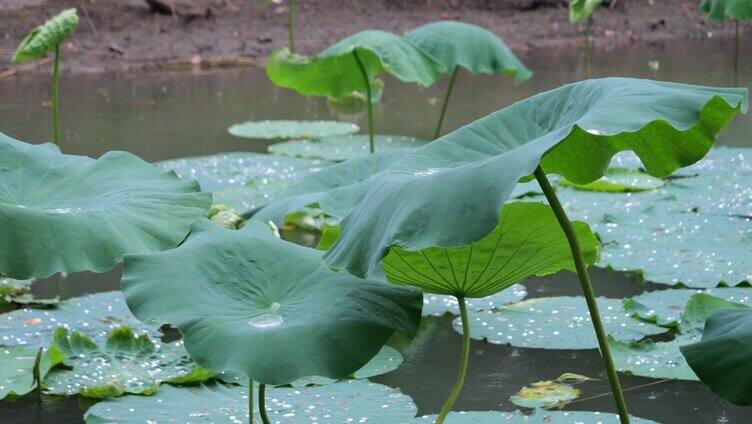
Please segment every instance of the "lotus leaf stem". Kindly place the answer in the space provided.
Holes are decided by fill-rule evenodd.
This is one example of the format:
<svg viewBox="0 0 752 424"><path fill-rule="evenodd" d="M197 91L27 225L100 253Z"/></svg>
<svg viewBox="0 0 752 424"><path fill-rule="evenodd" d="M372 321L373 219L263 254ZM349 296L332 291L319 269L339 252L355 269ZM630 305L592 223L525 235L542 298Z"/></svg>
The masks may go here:
<svg viewBox="0 0 752 424"><path fill-rule="evenodd" d="M254 412L253 391L253 387L254 383L252 379L249 379L248 405L249 415L249 424L253 424L254 422Z"/></svg>
<svg viewBox="0 0 752 424"><path fill-rule="evenodd" d="M296 18L295 16L296 0L288 0L288 28L289 48L290 52L295 53L295 22Z"/></svg>
<svg viewBox="0 0 752 424"><path fill-rule="evenodd" d="M433 139L437 139L441 134L441 130L448 104L453 88L455 81L459 68L459 66L455 66L455 67L450 78L448 88L444 100L440 114L437 126L435 130Z"/></svg>
<svg viewBox="0 0 752 424"><path fill-rule="evenodd" d="M362 74L364 81L366 92L366 97L368 117L369 137L369 145L370 153L375 153L374 130L373 120L372 101L372 96L370 79L363 63L356 49L355 48L352 52Z"/></svg>
<svg viewBox="0 0 752 424"><path fill-rule="evenodd" d="M463 297L457 296L457 300L459 305L463 333L462 344L462 349L459 369L455 384L449 396L445 402L436 420L435 424L442 424L451 410L462 388L465 378L469 361L470 339L470 331L468 315L465 301Z"/></svg>
<svg viewBox="0 0 752 424"><path fill-rule="evenodd" d="M616 370L614 366L606 335L599 312L595 295L592 286L585 261L582 254L580 244L574 229L542 168L538 165L534 174L568 241L583 293L586 300L591 319L597 338L600 350L620 419L621 424L630 424L627 408L620 385Z"/></svg>
<svg viewBox="0 0 752 424"><path fill-rule="evenodd" d="M734 71L735 85L738 85L739 64L740 42L740 36L739 21L737 18L735 21L735 34L734 67Z"/></svg>
<svg viewBox="0 0 752 424"><path fill-rule="evenodd" d="M259 407L259 411L261 419L263 424L270 424L269 418L268 418L265 405L265 394L266 384L259 384L258 391Z"/></svg>
<svg viewBox="0 0 752 424"><path fill-rule="evenodd" d="M53 141L56 145L60 145L59 138L60 140L59 131L59 80L59 69L60 49L59 44L55 46L55 53L53 69L52 94L52 108L53 130Z"/></svg>

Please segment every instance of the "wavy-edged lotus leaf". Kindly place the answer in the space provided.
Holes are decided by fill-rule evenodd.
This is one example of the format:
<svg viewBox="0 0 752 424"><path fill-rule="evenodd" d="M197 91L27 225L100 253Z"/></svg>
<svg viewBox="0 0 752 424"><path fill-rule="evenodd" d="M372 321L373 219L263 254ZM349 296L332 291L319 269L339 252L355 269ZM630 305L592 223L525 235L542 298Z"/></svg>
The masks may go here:
<svg viewBox="0 0 752 424"><path fill-rule="evenodd" d="M182 181L173 173L165 172L126 152L109 152L98 159L62 154L56 148L46 145L31 145L0 134L0 224L5 230L0 240L0 274L19 279L49 276L57 272L70 272L86 270L101 272L111 268L121 261L125 254L154 252L172 248L184 239L195 219L205 214L211 204L211 195L201 192L196 181Z"/></svg>
<svg viewBox="0 0 752 424"><path fill-rule="evenodd" d="M277 120L266 120L262 121L248 121L241 123L232 125L227 131L231 134L238 137L257 139L307 139L339 136L357 133L360 129L358 125L349 122L335 121Z"/></svg>
<svg viewBox="0 0 752 424"><path fill-rule="evenodd" d="M580 396L582 391L568 384L552 380L533 382L529 387L525 386L514 395L510 396L510 400L515 406L526 408L544 408L561 407Z"/></svg>
<svg viewBox="0 0 752 424"><path fill-rule="evenodd" d="M273 154L287 156L335 161L343 161L364 155L370 155L368 135L350 135L339 137L330 137L322 139L308 140L294 140L276 144L269 146L268 151ZM426 141L418 138L398 135L375 135L374 142L380 152L389 149L415 148L425 145Z"/></svg>
<svg viewBox="0 0 752 424"><path fill-rule="evenodd" d="M710 20L715 21L722 21L728 18L739 20L752 20L752 3L748 0L702 0L700 7L701 10L707 14Z"/></svg>
<svg viewBox="0 0 752 424"><path fill-rule="evenodd" d="M678 326L680 333L688 335L701 335L706 322L711 315L717 311L731 309L747 309L749 306L737 303L731 302L721 298L707 294L701 293L692 296L687 303Z"/></svg>
<svg viewBox="0 0 752 424"><path fill-rule="evenodd" d="M713 390L716 394L732 403L740 405L752 405L752 322L752 309L748 308L718 310L707 320L701 340L696 343L682 347L681 351L691 367L701 380Z"/></svg>
<svg viewBox="0 0 752 424"><path fill-rule="evenodd" d="M628 78L606 78L576 82L523 100L465 126L405 155L386 169L371 178L370 188L359 204L342 222L342 236L327 254L327 263L336 268L345 268L359 276L367 275L376 268L388 249L396 245L408 250L466 245L485 237L497 224L500 210L519 180L530 175L540 165L546 172L559 174L575 183L586 184L602 177L613 155L624 150L632 150L639 156L650 176L664 177L679 167L690 165L703 157L713 144L715 137L737 112L748 108L747 89L715 88Z"/></svg>
<svg viewBox="0 0 752 424"><path fill-rule="evenodd" d="M16 346L8 348L0 347L0 400L12 395L19 396L26 394L37 388L38 383L35 379L34 374L34 370L37 360L37 355L40 353L38 348L31 348L23 346ZM62 363L65 355L54 346L49 349L44 350L39 358L39 373L41 379L55 366Z"/></svg>
<svg viewBox="0 0 752 424"><path fill-rule="evenodd" d="M352 35L338 42L312 57L308 57L292 53L286 48L276 50L269 58L266 69L269 79L278 86L294 89L304 95L328 96L334 98L340 98L355 92L365 92L365 85L363 75L353 54L358 53L370 81L383 72L387 72L402 82L416 83L424 87L431 86L446 70L443 65L426 53L399 36L385 31L375 30L365 30Z"/></svg>
<svg viewBox="0 0 752 424"><path fill-rule="evenodd" d="M408 422L417 414L417 409L410 397L403 394L397 389L362 380L349 380L323 386L300 388L271 387L266 389L266 409L271 422L280 422L292 424L357 422L364 419L369 422L397 423ZM248 387L214 384L187 388L164 387L154 396L128 396L101 402L91 407L85 414L86 424L116 423L121 424L142 424L148 422L204 422L211 423L248 421ZM260 422L260 417L256 413L254 422Z"/></svg>
<svg viewBox="0 0 752 424"><path fill-rule="evenodd" d="M65 356L64 364L68 369L57 368L51 371L43 381L47 393L62 395L80 395L92 398L118 397L126 393L148 395L155 394L161 383L186 384L201 382L213 377L213 373L200 367L190 359L181 342L163 343L156 344L146 335L136 336L129 327L119 327L111 331L104 346L100 346L89 337L75 331L70 334L63 326L54 332L54 347L58 348Z"/></svg>
<svg viewBox="0 0 752 424"><path fill-rule="evenodd" d="M519 411L511 412L483 411L450 412L445 422L447 424L495 424L499 423L512 424L620 424L619 415L609 413L582 411L550 411L536 410L530 415L526 415ZM432 423L436 421L437 415L427 415L415 418L412 422L419 423ZM630 416L630 422L636 424L658 424L653 421Z"/></svg>
<svg viewBox="0 0 752 424"><path fill-rule="evenodd" d="M685 310L685 306L692 296L702 293L738 304L752 304L752 288L746 287L736 287L734 288L712 288L704 290L682 289L658 290L644 293L626 300L624 304L625 309L631 312L638 318L666 327L677 327Z"/></svg>
<svg viewBox="0 0 752 424"><path fill-rule="evenodd" d="M180 178L197 180L205 191L213 192L213 202L226 204L241 214L249 212L270 202L280 193L303 177L317 172L330 163L322 161L292 158L247 152L232 152L212 155L183 158L159 162L158 165L164 169L175 171Z"/></svg>
<svg viewBox="0 0 752 424"><path fill-rule="evenodd" d="M498 308L518 302L525 298L527 294L526 288L519 284L515 284L493 295L481 298L476 298L464 299L468 310L477 312L490 310ZM425 316L441 316L447 314L460 315L458 299L452 296L433 294L424 294L424 302L422 314Z"/></svg>
<svg viewBox="0 0 752 424"><path fill-rule="evenodd" d="M483 298L499 292L529 277L549 275L564 269L574 271L575 267L567 239L550 207L544 204L535 202L515 202L504 205L500 215L499 224L487 235L478 241L465 246L447 248L435 247L412 251L396 246L391 248L381 263L389 282L417 287L426 292L468 298ZM585 261L589 264L596 262L600 243L587 225L581 222L574 222L573 226L580 242Z"/></svg>
<svg viewBox="0 0 752 424"><path fill-rule="evenodd" d="M44 23L36 27L30 31L17 48L12 59L13 63L21 63L32 60L38 59L57 46L71 34L77 27L79 20L75 7L63 11L49 19Z"/></svg>
<svg viewBox="0 0 752 424"><path fill-rule="evenodd" d="M395 349L389 346L384 346L368 363L353 373L352 378L360 380L365 379L390 372L398 368L404 359L401 353ZM323 385L335 383L337 380L316 376L312 376L303 378L292 383L292 387L302 387L312 385Z"/></svg>
<svg viewBox="0 0 752 424"><path fill-rule="evenodd" d="M595 10L601 4L603 0L570 0L569 5L569 19L572 24L575 24L589 18Z"/></svg>
<svg viewBox="0 0 752 424"><path fill-rule="evenodd" d="M633 170L626 168L609 168L603 177L590 183L582 185L573 183L564 179L558 182L564 186L568 186L580 190L602 192L638 192L658 189L665 185L665 181L659 178L653 177L639 170Z"/></svg>
<svg viewBox="0 0 752 424"><path fill-rule="evenodd" d="M122 293L118 291L112 291L87 295L82 297L67 299L49 309L41 309L25 308L0 315L0 345L9 346L20 345L36 348L49 345L52 340L54 331L59 327L64 327L72 331L77 331L91 337L98 342L104 342L112 329L122 326L126 326L135 329L137 334L147 334L158 339L161 335L157 328L147 326L135 319L126 306Z"/></svg>
<svg viewBox="0 0 752 424"><path fill-rule="evenodd" d="M405 34L405 39L423 50L443 64L448 72L459 66L474 74L504 74L512 77L519 83L532 77L532 72L524 66L521 62L500 38L487 29L467 23L452 21L437 21L416 28Z"/></svg>
<svg viewBox="0 0 752 424"><path fill-rule="evenodd" d="M286 384L301 378L314 375L337 379L349 376L368 362L398 329L414 335L420 318L422 296L418 290L402 288L371 280L362 280L322 265L321 251L296 245L276 238L263 222L248 222L240 231L222 229L203 219L197 222L187 240L176 249L158 254L128 256L125 262L122 287L129 307L137 317L148 322L169 323L181 330L186 349L198 363L214 371L237 371L265 384Z"/></svg>
<svg viewBox="0 0 752 424"><path fill-rule="evenodd" d="M282 193L272 202L253 215L252 219L266 222L270 220L278 225L282 225L287 215L308 206L315 205L329 216L342 219L361 200L370 184L370 178L386 168L410 151L408 150L394 149L358 157L347 161L329 166L314 174L303 178Z"/></svg>
<svg viewBox="0 0 752 424"><path fill-rule="evenodd" d="M484 339L493 344L506 344L517 347L549 349L593 349L599 346L591 324L586 302L583 297L563 297L536 298L526 300L494 310L469 314L470 332L473 339ZM621 341L637 341L647 336L663 333L667 329L632 318L630 313L624 310L620 299L597 298L597 303L606 332ZM462 333L460 319L455 319L453 325L456 331Z"/></svg>

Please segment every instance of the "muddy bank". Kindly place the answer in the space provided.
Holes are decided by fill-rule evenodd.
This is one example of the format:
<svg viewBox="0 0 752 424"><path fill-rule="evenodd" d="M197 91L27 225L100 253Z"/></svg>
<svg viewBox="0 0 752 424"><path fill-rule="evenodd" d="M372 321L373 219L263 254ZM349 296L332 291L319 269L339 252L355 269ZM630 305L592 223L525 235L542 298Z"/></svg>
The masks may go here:
<svg viewBox="0 0 752 424"><path fill-rule="evenodd" d="M157 12L144 0L1 0L0 9L0 72L14 69L9 60L16 46L31 27L65 7L78 7L81 18L79 29L62 48L62 67L67 72L96 72L147 67L177 67L185 65L244 65L261 62L275 48L287 44L287 12L285 0L174 0L178 6L172 11ZM314 53L345 36L363 29L376 28L400 33L416 26L438 19L454 19L485 26L500 36L519 54L531 49L553 49L583 44L582 28L569 25L567 10L558 0L298 0L297 48L302 53ZM733 33L733 23L709 23L698 9L699 0L619 0L598 9L594 16L595 48L608 49L694 37L723 36ZM37 69L45 70L50 64L42 62ZM745 23L744 30L748 32L752 25Z"/></svg>

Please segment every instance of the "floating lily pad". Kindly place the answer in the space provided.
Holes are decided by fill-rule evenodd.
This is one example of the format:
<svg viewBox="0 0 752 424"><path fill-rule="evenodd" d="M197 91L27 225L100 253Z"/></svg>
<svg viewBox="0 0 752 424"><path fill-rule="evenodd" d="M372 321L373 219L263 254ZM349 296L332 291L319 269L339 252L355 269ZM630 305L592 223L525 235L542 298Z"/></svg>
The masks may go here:
<svg viewBox="0 0 752 424"><path fill-rule="evenodd" d="M500 292L490 296L482 298L471 298L465 299L466 305L469 311L486 311L490 310L518 302L526 297L527 291L523 285L516 284ZM423 316L440 316L448 313L455 315L459 315L459 305L457 299L453 296L429 294L424 294Z"/></svg>
<svg viewBox="0 0 752 424"><path fill-rule="evenodd" d="M181 181L173 173L165 172L126 152L109 152L98 159L62 154L56 148L45 145L31 145L0 134L0 226L5 229L5 235L0 241L0 273L11 278L24 279L49 276L57 272L70 272L86 270L101 272L111 268L121 261L125 254L154 252L172 248L184 239L196 218L205 214L211 202L211 195L199 192L200 188L195 181Z"/></svg>
<svg viewBox="0 0 752 424"><path fill-rule="evenodd" d="M48 52L52 50L68 37L77 27L79 20L75 7L63 11L49 19L45 23L34 28L29 33L22 41L15 52L13 58L13 63L21 63L40 58Z"/></svg>
<svg viewBox="0 0 752 424"><path fill-rule="evenodd" d="M591 323L585 299L581 297L551 297L530 299L492 311L470 313L470 335L476 339L485 339L494 344L507 344L518 347L550 349L594 349L599 346ZM606 332L621 341L635 341L650 335L663 333L667 329L632 318L630 313L624 310L620 299L597 298L598 305ZM458 318L453 323L456 331L461 332L461 323Z"/></svg>
<svg viewBox="0 0 752 424"><path fill-rule="evenodd" d="M136 336L128 327L119 327L111 331L104 346L100 346L88 337L76 332L69 335L65 328L59 328L54 332L54 344L65 356L64 364L71 369L53 369L43 381L47 393L63 395L80 395L93 398L117 397L126 393L148 395L154 394L162 383L195 383L205 381L215 375L192 361L180 342L154 344L147 335Z"/></svg>
<svg viewBox="0 0 752 424"><path fill-rule="evenodd" d="M641 319L655 323L660 326L671 327L677 326L685 309L685 306L692 296L699 293L705 293L734 303L745 304L752 304L752 288L741 287L735 288L713 288L704 290L682 289L659 290L645 293L626 300L624 304L626 310L630 311Z"/></svg>
<svg viewBox="0 0 752 424"><path fill-rule="evenodd" d="M527 408L543 408L560 407L579 397L582 392L578 389L571 386L571 385L555 381L547 380L549 381L541 381L532 383L530 387L526 386L522 388L519 392L510 397L510 401L517 406Z"/></svg>
<svg viewBox="0 0 752 424"><path fill-rule="evenodd" d="M603 177L597 180L587 184L579 184L573 183L565 179L560 180L559 184L580 190L602 192L638 192L658 189L665 185L665 180L651 176L641 171L625 168L609 168Z"/></svg>
<svg viewBox="0 0 752 424"><path fill-rule="evenodd" d="M38 349L23 346L17 346L10 348L0 347L0 400L10 395L20 396L30 392L36 388L38 383L35 379L34 374L34 369L39 351ZM46 350L41 353L39 370L41 379L55 366L63 362L64 354L55 347L50 349Z"/></svg>
<svg viewBox="0 0 752 424"><path fill-rule="evenodd" d="M264 121L249 121L233 125L228 129L229 133L235 136L240 137L256 139L295 139L300 138L307 139L339 136L357 133L360 128L355 124L347 122L337 121L317 121L283 120L266 120Z"/></svg>
<svg viewBox="0 0 752 424"><path fill-rule="evenodd" d="M384 346L377 355L372 358L368 363L354 373L351 378L358 379L365 379L390 372L398 368L404 359L400 352L389 346ZM292 387L302 387L312 385L323 385L335 383L337 380L317 376L313 376L298 380L292 383Z"/></svg>
<svg viewBox="0 0 752 424"><path fill-rule="evenodd" d="M445 422L447 424L495 424L499 423L510 424L620 424L619 415L609 413L581 411L544 411L538 410L529 415L525 415L519 411L511 412L481 411L459 412L450 412ZM427 415L413 419L417 423L432 423L436 421L437 415ZM630 416L630 422L634 424L658 424L652 421Z"/></svg>
<svg viewBox="0 0 752 424"><path fill-rule="evenodd" d="M158 338L160 334L156 328L147 326L135 319L126 306L122 293L118 291L113 291L82 296L78 298L72 298L61 302L53 308L47 309L22 309L0 315L0 345L10 346L23 345L32 348L50 345L55 329L62 326L72 331L77 331L91 337L98 342L103 342L112 329L122 326L134 328L138 334L147 334Z"/></svg>
<svg viewBox="0 0 752 424"><path fill-rule="evenodd" d="M45 299L36 298L31 292L31 286L35 280L17 280L4 277L0 277L0 305L4 302L19 305L32 305L35 307L49 307L60 302L58 297Z"/></svg>
<svg viewBox="0 0 752 424"><path fill-rule="evenodd" d="M270 202L278 194L295 183L299 178L319 171L329 163L321 161L299 159L246 152L235 152L213 155L183 158L159 162L158 165L164 169L174 170L182 179L197 179L204 191L212 192L214 202L226 204L241 214L251 211Z"/></svg>
<svg viewBox="0 0 752 424"><path fill-rule="evenodd" d="M362 380L349 380L335 384L303 388L266 388L266 408L271 422L281 422L287 424L329 423L372 422L395 423L408 422L416 415L417 409L410 397L402 394L396 389ZM97 403L85 413L86 424L103 424L107 423L130 424L173 422L177 423L198 422L214 423L229 422L248 423L248 388L239 386L229 387L219 384L187 388L165 386L154 396L128 396ZM261 422L257 414L254 422Z"/></svg>
<svg viewBox="0 0 752 424"><path fill-rule="evenodd" d="M359 156L370 154L368 135L352 135L311 140L295 140L271 145L268 149L270 153L279 155L306 158L320 159L334 161L344 161ZM399 148L409 148L420 147L428 142L417 138L397 135L376 135L374 138L377 151Z"/></svg>

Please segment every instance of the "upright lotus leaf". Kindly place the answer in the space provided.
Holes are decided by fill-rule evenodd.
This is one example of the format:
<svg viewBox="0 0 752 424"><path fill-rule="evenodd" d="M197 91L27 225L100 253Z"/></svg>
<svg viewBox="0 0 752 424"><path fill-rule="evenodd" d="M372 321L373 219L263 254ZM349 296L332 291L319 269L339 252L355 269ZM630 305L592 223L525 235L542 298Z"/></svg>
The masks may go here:
<svg viewBox="0 0 752 424"><path fill-rule="evenodd" d="M79 19L75 8L71 8L63 11L48 20L43 24L36 27L25 37L16 50L13 57L13 63L20 63L40 58L50 51L54 49L73 32L78 25Z"/></svg>
<svg viewBox="0 0 752 424"><path fill-rule="evenodd" d="M722 21L728 18L739 20L752 20L752 3L748 0L702 0L701 2L700 9L707 14L710 20L717 21Z"/></svg>
<svg viewBox="0 0 752 424"><path fill-rule="evenodd" d="M349 136L331 137L313 140L293 140L269 146L268 152L277 155L337 161L345 161L360 156L369 154L369 135L351 135ZM427 141L412 137L396 135L375 135L374 139L379 148L379 152L388 149L403 149L419 147L425 145Z"/></svg>
<svg viewBox="0 0 752 424"><path fill-rule="evenodd" d="M569 5L569 19L572 24L576 24L586 19L590 18L595 9L604 1L602 0L570 0Z"/></svg>
<svg viewBox="0 0 752 424"><path fill-rule="evenodd" d="M342 236L327 254L327 263L338 268L346 268L360 277L372 272L390 247L396 245L408 250L419 250L433 246L448 247L470 244L486 236L498 223L499 211L520 179L529 175L540 165L545 172L556 173L575 183L586 184L602 177L613 155L624 150L633 150L640 158L648 174L663 178L678 168L692 164L704 156L713 144L715 137L736 113L748 107L746 89L714 88L627 78L604 78L573 83L523 100L461 128L405 155L384 170L370 178L369 190L358 205L342 222Z"/></svg>
<svg viewBox="0 0 752 424"><path fill-rule="evenodd" d="M418 287L427 292L454 296L460 298L480 298L492 295L532 276L543 276L565 269L575 271L567 240L552 211L546 204L530 202L514 202L503 206L498 225L489 234L476 242L463 246L450 248L434 247L413 251L396 246L392 247L381 263L390 282ZM586 224L576 221L575 226L588 264L593 264L597 259L600 243Z"/></svg>
<svg viewBox="0 0 752 424"><path fill-rule="evenodd" d="M720 310L711 315L705 324L702 339L697 343L682 347L681 351L687 361L699 378L717 394L728 401L738 405L752 405L752 309L747 308Z"/></svg>
<svg viewBox="0 0 752 424"><path fill-rule="evenodd" d="M0 236L0 274L19 279L46 277L58 272L72 272L86 270L100 272L113 268L127 253L148 253L172 248L184 239L195 219L206 213L211 202L211 195L201 192L196 181L182 181L173 173L167 173L126 152L110 152L97 159L81 156L65 155L48 145L31 145L0 134L0 226L4 229Z"/></svg>
<svg viewBox="0 0 752 424"><path fill-rule="evenodd" d="M227 131L234 136L255 139L296 139L301 138L306 139L341 136L355 133L359 131L359 127L355 124L347 122L333 121L306 121L284 120L267 120L263 121L248 121L241 123L232 125Z"/></svg>
<svg viewBox="0 0 752 424"><path fill-rule="evenodd" d="M172 324L180 330L187 350L198 363L214 371L238 371L263 384L287 384L300 378L315 375L337 379L347 377L367 363L398 329L413 335L419 322L422 297L418 291L390 286L381 282L359 279L343 272L336 272L322 265L322 252L283 241L275 237L264 222L249 222L240 230L224 230L206 220L199 220L187 240L176 249L152 255L128 256L125 261L122 287L129 307L138 318L148 322Z"/></svg>
<svg viewBox="0 0 752 424"><path fill-rule="evenodd" d="M214 376L210 371L203 369L190 359L181 342L164 343L155 345L147 335L136 336L129 327L119 327L111 331L104 346L100 346L90 338L77 332L70 334L63 326L54 332L54 347L60 350L65 356L64 364L70 369L55 369L43 380L47 393L63 395L80 395L93 398L117 397L127 393L149 395L155 393L161 383L184 384L202 382Z"/></svg>
<svg viewBox="0 0 752 424"><path fill-rule="evenodd" d="M17 346L9 348L0 347L0 400L11 395L20 396L28 393L37 388L38 382L35 381L34 370L39 352L39 348L32 348L21 346ZM39 370L40 378L44 378L51 369L62 362L65 355L60 350L53 346L52 348L44 350L41 354L39 365Z"/></svg>

